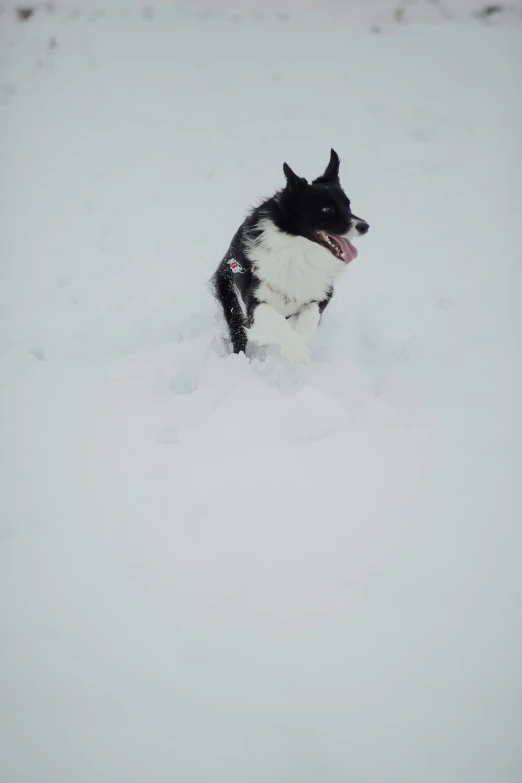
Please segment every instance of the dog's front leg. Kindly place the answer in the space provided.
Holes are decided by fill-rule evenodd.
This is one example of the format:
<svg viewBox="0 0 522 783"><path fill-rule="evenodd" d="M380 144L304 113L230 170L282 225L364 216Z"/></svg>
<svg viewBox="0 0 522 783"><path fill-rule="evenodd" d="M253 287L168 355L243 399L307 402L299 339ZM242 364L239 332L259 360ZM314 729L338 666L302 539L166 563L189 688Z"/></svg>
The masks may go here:
<svg viewBox="0 0 522 783"><path fill-rule="evenodd" d="M285 317L276 312L271 306L265 303L261 303L255 309L252 327L247 331L248 339L264 345L275 344L279 346L282 356L297 363L306 364L309 360L309 351L301 335L295 331Z"/></svg>
<svg viewBox="0 0 522 783"><path fill-rule="evenodd" d="M293 321L292 325L295 331L301 336L305 343L309 342L315 334L320 320L320 314L318 302L312 302L304 307L298 315L294 316L291 320Z"/></svg>

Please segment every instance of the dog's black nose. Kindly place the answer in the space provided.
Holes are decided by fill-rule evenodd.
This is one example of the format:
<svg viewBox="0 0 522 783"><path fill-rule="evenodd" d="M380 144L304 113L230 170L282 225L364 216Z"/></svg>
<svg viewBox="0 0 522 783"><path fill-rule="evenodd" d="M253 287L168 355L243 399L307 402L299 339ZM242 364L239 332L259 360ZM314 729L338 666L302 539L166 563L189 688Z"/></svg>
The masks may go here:
<svg viewBox="0 0 522 783"><path fill-rule="evenodd" d="M360 234L365 234L368 232L369 228L369 224L365 221L360 221L356 223L356 229L358 230Z"/></svg>

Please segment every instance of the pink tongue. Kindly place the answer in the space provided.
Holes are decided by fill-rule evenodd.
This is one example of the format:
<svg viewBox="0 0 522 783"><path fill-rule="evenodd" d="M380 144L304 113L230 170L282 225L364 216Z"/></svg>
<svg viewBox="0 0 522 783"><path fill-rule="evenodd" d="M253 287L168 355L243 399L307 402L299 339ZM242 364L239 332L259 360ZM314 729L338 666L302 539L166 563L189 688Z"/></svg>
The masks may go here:
<svg viewBox="0 0 522 783"><path fill-rule="evenodd" d="M356 258L358 254L357 248L347 239L336 234L333 238L336 243L338 244L341 249L343 256L343 261L347 264Z"/></svg>

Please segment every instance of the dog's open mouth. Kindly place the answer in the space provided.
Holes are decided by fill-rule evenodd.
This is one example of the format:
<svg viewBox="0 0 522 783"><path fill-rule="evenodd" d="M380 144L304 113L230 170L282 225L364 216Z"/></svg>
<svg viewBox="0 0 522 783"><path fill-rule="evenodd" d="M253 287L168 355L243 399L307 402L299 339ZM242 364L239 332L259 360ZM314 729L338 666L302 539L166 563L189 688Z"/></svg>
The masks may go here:
<svg viewBox="0 0 522 783"><path fill-rule="evenodd" d="M318 231L319 242L324 245L335 256L340 260L347 264L356 258L358 254L357 248L345 237L333 234L330 234L324 231Z"/></svg>

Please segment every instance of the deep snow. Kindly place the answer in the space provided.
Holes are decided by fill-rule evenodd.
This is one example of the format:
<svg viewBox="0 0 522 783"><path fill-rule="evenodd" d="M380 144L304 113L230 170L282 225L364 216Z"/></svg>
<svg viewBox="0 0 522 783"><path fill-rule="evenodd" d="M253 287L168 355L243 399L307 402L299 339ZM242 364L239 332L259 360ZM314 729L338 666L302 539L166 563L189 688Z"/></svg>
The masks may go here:
<svg viewBox="0 0 522 783"><path fill-rule="evenodd" d="M521 560L521 252L517 227L522 199L522 32L514 3L507 20L485 24L463 11L449 22L436 4L406 4L419 23L396 23L389 3L304 5L203 2L57 6L20 23L7 3L0 17L0 271L1 541L0 546L2 783L304 783L514 783L522 777ZM372 224L328 309L305 371L290 370L273 357L256 363L222 353L221 328L206 283L249 204L281 185L283 159L306 177L322 171L332 145L341 153L343 182L355 208Z"/></svg>

